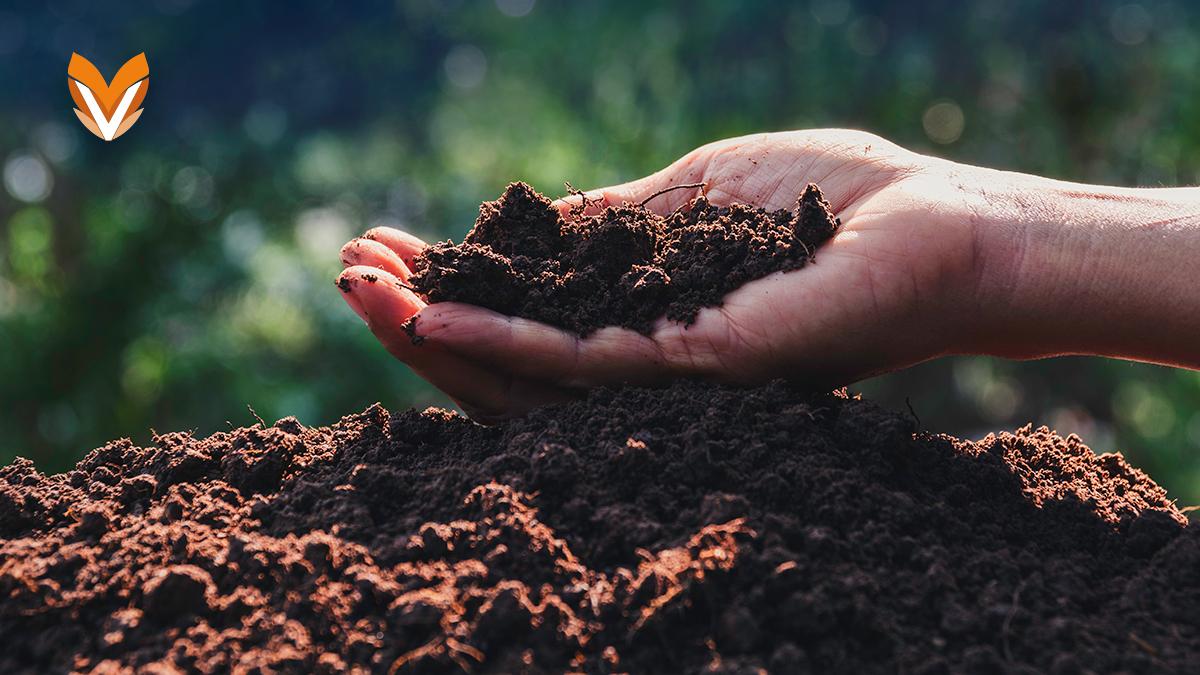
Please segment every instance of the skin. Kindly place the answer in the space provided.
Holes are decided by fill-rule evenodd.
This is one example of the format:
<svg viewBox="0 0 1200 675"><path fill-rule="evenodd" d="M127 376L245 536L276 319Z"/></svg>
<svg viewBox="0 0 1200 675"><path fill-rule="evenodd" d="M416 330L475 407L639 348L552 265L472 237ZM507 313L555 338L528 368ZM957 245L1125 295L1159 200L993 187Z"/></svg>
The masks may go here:
<svg viewBox="0 0 1200 675"><path fill-rule="evenodd" d="M390 352L451 397L474 418L486 423L521 414L538 405L575 396L590 387L625 383L657 385L682 376L749 385L784 376L820 388L834 387L945 355L986 354L1026 360L1066 354L1089 354L1197 368L1200 362L1200 189L1136 189L1082 185L964 165L913 153L874 135L852 130L810 130L747 136L704 145L648 178L588 192L590 214L610 204L639 201L670 184L704 182L713 203L744 202L769 209L792 208L807 182L818 183L844 226L817 254L817 264L751 282L729 294L722 307L703 309L691 327L661 319L649 337L621 328L604 328L584 340L549 326L458 303L429 305L402 285L425 242L399 230L377 227L341 249L345 269L337 280L346 300ZM654 199L648 207L667 215L695 196L696 190L677 190ZM423 342L415 346L404 323L414 317ZM557 201L565 216L579 197Z"/></svg>

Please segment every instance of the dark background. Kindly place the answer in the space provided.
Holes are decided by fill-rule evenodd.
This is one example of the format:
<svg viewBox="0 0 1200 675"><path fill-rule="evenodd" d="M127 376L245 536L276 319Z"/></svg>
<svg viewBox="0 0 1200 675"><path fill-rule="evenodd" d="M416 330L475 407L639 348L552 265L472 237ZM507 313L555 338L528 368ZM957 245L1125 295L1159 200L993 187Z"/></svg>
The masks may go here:
<svg viewBox="0 0 1200 675"><path fill-rule="evenodd" d="M25 454L46 470L62 470L91 448L120 435L146 443L150 430L192 429L201 434L252 421L247 404L268 420L291 414L320 425L379 400L391 407L447 403L380 348L332 287L340 243L374 224L401 225L429 238L460 237L472 223L477 205L517 178L557 195L565 179L586 188L638 177L709 140L758 131L827 126L863 127L912 148L961 161L1090 182L1152 186L1195 184L1200 170L1199 10L1189 3L991 1L908 3L838 0L790 3L477 1L224 3L183 0L106 4L60 0L0 10L0 398L0 462ZM855 387L901 410L907 397L926 427L972 437L1031 421L1079 434L1098 451L1122 450L1186 504L1200 502L1200 373L1081 357L1029 363L958 357ZM105 143L87 133L72 114L65 67L73 50L92 60L107 77L140 50L149 56L151 79L142 119L118 141Z"/></svg>

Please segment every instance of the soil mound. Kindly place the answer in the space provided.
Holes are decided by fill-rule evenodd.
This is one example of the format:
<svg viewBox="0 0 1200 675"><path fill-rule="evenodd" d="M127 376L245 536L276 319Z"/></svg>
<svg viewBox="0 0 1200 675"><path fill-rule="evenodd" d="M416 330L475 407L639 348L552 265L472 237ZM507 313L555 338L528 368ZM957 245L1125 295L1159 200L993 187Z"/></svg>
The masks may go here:
<svg viewBox="0 0 1200 675"><path fill-rule="evenodd" d="M538 410L525 419L485 429L444 410L388 412L377 406L325 428L305 428L293 419L197 438L180 433L157 436L148 448L117 440L91 453L71 472L46 477L21 459L0 472L0 672L254 671L489 672L1041 672L1187 671L1200 660L1200 539L1156 484L1117 455L1096 456L1075 438L1027 428L974 442L914 432L910 419L845 396L803 396L780 384L748 390L680 383L667 390L601 390L584 401Z"/></svg>
<svg viewBox="0 0 1200 675"><path fill-rule="evenodd" d="M796 269L813 260L817 248L834 234L840 223L815 185L808 185L793 210L768 211L743 205L716 207L701 195L666 219L637 204L606 208L599 215L564 219L551 201L524 183L512 183L498 201L483 203L476 223L460 245L447 242L432 245L416 260L411 285L431 302L455 301L482 306L504 314L533 319L584 334L604 326L617 325L648 333L659 316L690 323L702 307L720 305L724 295L748 281L776 272Z"/></svg>

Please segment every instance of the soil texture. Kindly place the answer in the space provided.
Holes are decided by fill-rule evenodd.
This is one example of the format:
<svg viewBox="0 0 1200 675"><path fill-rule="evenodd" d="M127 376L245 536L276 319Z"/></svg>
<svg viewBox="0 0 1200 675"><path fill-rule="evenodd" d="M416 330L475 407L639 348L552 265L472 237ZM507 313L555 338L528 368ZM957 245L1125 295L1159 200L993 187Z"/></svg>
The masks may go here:
<svg viewBox="0 0 1200 675"><path fill-rule="evenodd" d="M1096 455L1077 439L1030 427L972 442L914 431L912 419L842 395L807 396L778 384L748 390L681 383L664 390L598 390L586 400L539 410L522 420L486 428L439 409L390 413L377 405L328 427L308 428L291 419L197 438L185 433L158 435L144 448L122 439L93 451L67 474L43 475L24 459L0 470L0 672L578 672L866 673L1195 671L1200 655L1200 537L1152 480L1116 455Z"/></svg>
<svg viewBox="0 0 1200 675"><path fill-rule="evenodd" d="M840 224L815 184L807 186L793 210L769 211L739 204L717 207L701 195L666 218L640 205L609 206L597 215L564 218L550 200L523 183L512 183L498 200L482 204L477 222L461 244L446 242L432 245L416 260L411 285L432 303L450 301L474 304L505 314L541 321L585 335L603 326L614 325L649 333L659 317L691 324L701 308L720 305L724 296L745 283L772 273L797 269L812 261L819 246L833 236Z"/></svg>

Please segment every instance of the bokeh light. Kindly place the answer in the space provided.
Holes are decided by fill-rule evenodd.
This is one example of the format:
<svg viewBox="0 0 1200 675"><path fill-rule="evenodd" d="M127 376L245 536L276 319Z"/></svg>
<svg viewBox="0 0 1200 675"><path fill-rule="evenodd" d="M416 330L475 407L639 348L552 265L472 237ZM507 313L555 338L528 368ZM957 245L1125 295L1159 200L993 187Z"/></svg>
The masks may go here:
<svg viewBox="0 0 1200 675"><path fill-rule="evenodd" d="M444 70L449 81L453 86L463 89L473 89L479 86L483 82L487 72L488 62L482 50L473 45L460 45L455 47L449 52L444 61Z"/></svg>
<svg viewBox="0 0 1200 675"><path fill-rule="evenodd" d="M525 16L533 10L536 0L496 0L496 5L500 12L507 16L516 18Z"/></svg>
<svg viewBox="0 0 1200 675"><path fill-rule="evenodd" d="M38 157L31 154L22 153L11 156L5 163L3 173L4 184L9 194L13 197L24 202L41 202L49 196L53 185L53 178L48 166Z"/></svg>
<svg viewBox="0 0 1200 675"><path fill-rule="evenodd" d="M952 101L940 101L927 108L922 117L922 125L930 140L940 144L948 144L957 141L962 135L965 125L964 113L959 105Z"/></svg>

